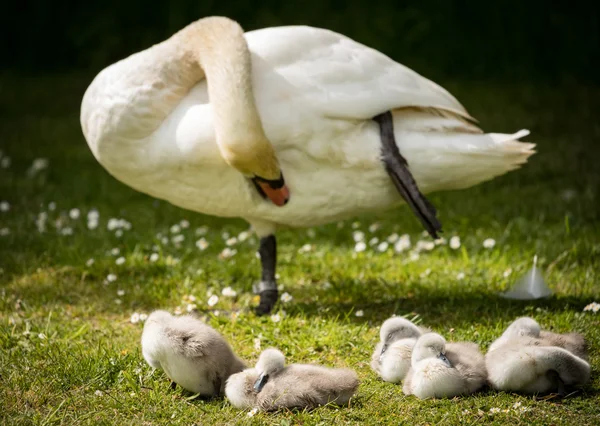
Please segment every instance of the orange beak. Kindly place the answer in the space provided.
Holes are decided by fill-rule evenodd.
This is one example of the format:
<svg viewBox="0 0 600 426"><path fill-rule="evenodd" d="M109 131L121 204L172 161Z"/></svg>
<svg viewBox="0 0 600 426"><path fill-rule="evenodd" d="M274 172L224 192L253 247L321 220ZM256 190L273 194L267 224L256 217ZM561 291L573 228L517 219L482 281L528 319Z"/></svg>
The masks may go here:
<svg viewBox="0 0 600 426"><path fill-rule="evenodd" d="M264 193L275 205L280 207L285 205L289 201L290 195L289 190L286 184L279 188L273 189L267 182L261 181L257 181L257 183L260 187Z"/></svg>

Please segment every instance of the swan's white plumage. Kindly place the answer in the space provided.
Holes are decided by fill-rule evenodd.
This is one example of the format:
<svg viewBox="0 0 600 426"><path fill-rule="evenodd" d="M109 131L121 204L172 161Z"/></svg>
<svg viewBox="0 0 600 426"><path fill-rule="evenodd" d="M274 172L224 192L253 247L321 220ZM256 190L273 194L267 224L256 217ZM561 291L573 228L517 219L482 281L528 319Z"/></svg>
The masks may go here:
<svg viewBox="0 0 600 426"><path fill-rule="evenodd" d="M530 157L534 145L515 141L528 133L524 131L512 135L484 134L469 122L469 115L460 103L444 89L377 51L328 30L301 26L262 29L244 33L252 56L252 82L258 110L267 136L274 148L291 194L290 202L282 208L260 198L244 176L225 162L216 144L213 112L205 79L186 88L190 70L178 67L176 60L166 63L176 53L172 46L165 42L133 55L103 70L88 88L82 103L81 122L85 137L96 158L113 176L135 189L187 209L218 216L246 218L261 236L272 232L279 226L313 226L359 214L391 208L403 203L380 161L381 144L378 125L370 118L387 110L393 110L396 141L422 192L465 188L515 169Z"/></svg>

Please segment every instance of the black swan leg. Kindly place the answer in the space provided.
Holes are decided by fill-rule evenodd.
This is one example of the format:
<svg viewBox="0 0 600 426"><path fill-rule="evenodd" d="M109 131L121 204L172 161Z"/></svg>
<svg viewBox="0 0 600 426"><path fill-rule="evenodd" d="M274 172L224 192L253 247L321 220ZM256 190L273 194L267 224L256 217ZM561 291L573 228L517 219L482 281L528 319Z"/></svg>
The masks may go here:
<svg viewBox="0 0 600 426"><path fill-rule="evenodd" d="M274 235L270 235L261 239L260 244L259 251L262 268L262 277L261 281L255 288L255 293L260 294L260 301L259 305L255 310L258 315L264 315L270 313L278 299L278 292L275 274L277 255L277 250L276 239Z"/></svg>
<svg viewBox="0 0 600 426"><path fill-rule="evenodd" d="M394 137L393 122L392 112L388 111L373 118L380 126L380 130L382 146L382 160L389 175L393 183L398 191L424 226L428 233L434 238L439 238L437 233L441 231L441 225L436 216L437 212L435 208L424 196L420 191L411 173L408 168L408 164L405 158L400 153Z"/></svg>

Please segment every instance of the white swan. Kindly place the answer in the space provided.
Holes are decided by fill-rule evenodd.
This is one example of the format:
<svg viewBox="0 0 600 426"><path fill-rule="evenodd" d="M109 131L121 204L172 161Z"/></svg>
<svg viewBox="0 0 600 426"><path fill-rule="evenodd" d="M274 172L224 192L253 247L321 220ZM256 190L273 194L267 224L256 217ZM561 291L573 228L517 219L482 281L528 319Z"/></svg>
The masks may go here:
<svg viewBox="0 0 600 426"><path fill-rule="evenodd" d="M275 27L244 33L238 24L224 17L210 17L196 21L163 42L113 64L99 73L86 91L81 106L81 124L84 136L96 159L115 178L137 190L193 211L224 217L241 217L248 221L261 239L262 280L257 289L261 294L260 313L269 312L277 299L275 276L276 248L274 233L281 226L299 227L314 226L369 212L377 212L399 206L404 198L433 236L440 228L434 209L420 193L465 188L493 178L521 166L533 152L534 145L516 141L529 133L523 130L514 134L483 134L460 103L444 89L379 52L329 30L301 26Z"/></svg>

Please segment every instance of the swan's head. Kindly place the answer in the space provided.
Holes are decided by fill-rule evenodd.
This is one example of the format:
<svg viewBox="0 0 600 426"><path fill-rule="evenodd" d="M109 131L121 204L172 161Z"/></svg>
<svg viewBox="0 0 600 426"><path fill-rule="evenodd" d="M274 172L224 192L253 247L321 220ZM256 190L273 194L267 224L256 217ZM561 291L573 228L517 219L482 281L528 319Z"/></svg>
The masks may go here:
<svg viewBox="0 0 600 426"><path fill-rule="evenodd" d="M399 317L393 317L386 320L382 325L380 331L380 339L382 344L381 355L386 351L389 345L398 340L406 338L418 338L421 334L421 332L417 326L405 318Z"/></svg>
<svg viewBox="0 0 600 426"><path fill-rule="evenodd" d="M243 136L231 135L235 137L222 144L220 148L222 156L227 163L248 178L262 197L270 199L276 206L283 206L289 201L290 194L273 147L262 130L258 129Z"/></svg>
<svg viewBox="0 0 600 426"><path fill-rule="evenodd" d="M412 353L412 364L414 364L425 359L432 358L437 358L444 362L449 367L453 366L446 356L445 348L446 344L446 340L440 335L436 333L426 333L419 338L416 343Z"/></svg>
<svg viewBox="0 0 600 426"><path fill-rule="evenodd" d="M273 348L269 348L262 352L259 358L255 368L259 372L259 376L254 385L255 392L260 392L267 382L269 378L269 376L283 369L285 362L285 358L282 352Z"/></svg>
<svg viewBox="0 0 600 426"><path fill-rule="evenodd" d="M532 318L528 317L521 317L516 320L512 323L510 325L503 334L505 337L512 338L527 336L528 337L539 337L541 329L539 324Z"/></svg>

